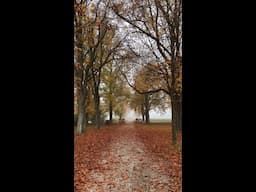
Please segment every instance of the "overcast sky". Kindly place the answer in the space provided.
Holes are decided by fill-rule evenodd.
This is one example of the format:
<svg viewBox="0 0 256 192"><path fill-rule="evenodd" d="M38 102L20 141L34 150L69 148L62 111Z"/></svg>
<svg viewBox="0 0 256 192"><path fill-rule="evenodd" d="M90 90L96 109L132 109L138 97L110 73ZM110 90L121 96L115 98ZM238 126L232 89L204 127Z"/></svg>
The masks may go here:
<svg viewBox="0 0 256 192"><path fill-rule="evenodd" d="M167 110L166 113L162 114L159 113L155 111L150 111L150 118L155 119L171 119L171 110Z"/></svg>
<svg viewBox="0 0 256 192"><path fill-rule="evenodd" d="M151 112L150 110L150 118L153 119L171 119L171 110L167 110L166 113L162 114L152 110ZM126 121L133 121L137 118L142 118L141 115L135 114L136 113L132 110L130 110L129 113L126 114L125 117L124 117Z"/></svg>

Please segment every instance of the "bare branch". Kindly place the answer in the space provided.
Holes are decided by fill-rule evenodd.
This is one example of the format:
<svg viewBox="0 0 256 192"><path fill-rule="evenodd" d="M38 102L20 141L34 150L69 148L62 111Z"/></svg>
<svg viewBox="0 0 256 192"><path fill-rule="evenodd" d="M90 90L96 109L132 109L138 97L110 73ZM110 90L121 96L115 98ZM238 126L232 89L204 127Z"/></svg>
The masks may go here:
<svg viewBox="0 0 256 192"><path fill-rule="evenodd" d="M158 43L160 47L164 49L164 51L166 51L169 55L173 55L172 54L160 41L160 39L159 39L153 35L149 32L146 31L137 25L132 22L128 19L118 13L118 12L114 7L114 10L115 14L128 23L143 33L149 37L153 39Z"/></svg>

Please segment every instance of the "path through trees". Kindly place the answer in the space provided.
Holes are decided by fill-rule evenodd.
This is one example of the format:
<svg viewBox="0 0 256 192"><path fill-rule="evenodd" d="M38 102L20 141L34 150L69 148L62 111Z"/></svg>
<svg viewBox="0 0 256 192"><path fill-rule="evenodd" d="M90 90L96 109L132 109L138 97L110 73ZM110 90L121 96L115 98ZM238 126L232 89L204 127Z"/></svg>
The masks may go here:
<svg viewBox="0 0 256 192"><path fill-rule="evenodd" d="M75 192L93 191L97 192L101 191L108 192L159 192L157 191L166 192L170 191L177 192L181 192L181 153L180 148L172 148L168 135L166 138L166 133L170 133L168 125L153 125L147 126L140 124L124 124L120 126L109 126L99 131L93 131L85 135L76 137L75 166L79 171L75 172ZM177 143L181 144L180 135ZM92 152L96 156L89 156Z"/></svg>

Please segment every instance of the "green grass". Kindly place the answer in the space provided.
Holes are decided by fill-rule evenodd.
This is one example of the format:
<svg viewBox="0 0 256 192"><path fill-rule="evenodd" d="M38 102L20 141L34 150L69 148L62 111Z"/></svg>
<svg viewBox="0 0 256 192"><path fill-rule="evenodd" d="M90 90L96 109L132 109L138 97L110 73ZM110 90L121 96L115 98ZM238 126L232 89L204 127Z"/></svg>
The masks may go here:
<svg viewBox="0 0 256 192"><path fill-rule="evenodd" d="M171 121L170 119L169 119L150 119L150 123L169 123L170 125Z"/></svg>

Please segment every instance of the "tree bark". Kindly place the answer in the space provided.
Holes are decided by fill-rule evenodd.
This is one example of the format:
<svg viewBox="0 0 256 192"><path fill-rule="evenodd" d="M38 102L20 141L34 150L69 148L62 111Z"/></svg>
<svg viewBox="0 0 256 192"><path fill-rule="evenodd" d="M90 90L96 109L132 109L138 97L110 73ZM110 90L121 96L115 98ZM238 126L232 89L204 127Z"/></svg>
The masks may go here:
<svg viewBox="0 0 256 192"><path fill-rule="evenodd" d="M100 99L99 94L97 89L94 96L94 100L95 106L94 104L95 108L95 122L96 128L100 129L98 128L100 128L100 123L101 125L100 120Z"/></svg>
<svg viewBox="0 0 256 192"><path fill-rule="evenodd" d="M149 107L149 97L148 92L147 95L146 93L144 98L145 100L145 104L144 102L145 106L145 112L146 124L149 124L150 122Z"/></svg>
<svg viewBox="0 0 256 192"><path fill-rule="evenodd" d="M85 131L86 127L85 122L86 122L85 115L85 106L86 92L85 88L81 88L81 90L79 94L78 103L78 115L77 126L77 130L78 134L80 134Z"/></svg>
<svg viewBox="0 0 256 192"><path fill-rule="evenodd" d="M177 130L180 131L182 130L182 101L178 100L177 103L177 110L176 108L177 112Z"/></svg>
<svg viewBox="0 0 256 192"><path fill-rule="evenodd" d="M82 131L83 132L85 132L88 125L88 121L89 115L87 111L85 109L84 121L84 125Z"/></svg>
<svg viewBox="0 0 256 192"><path fill-rule="evenodd" d="M109 123L112 124L113 110L112 102L110 98L109 105Z"/></svg>
<svg viewBox="0 0 256 192"><path fill-rule="evenodd" d="M182 129L182 111L182 102L180 97L176 96L171 98L172 112L172 141L173 145L176 145L177 141L177 131Z"/></svg>
<svg viewBox="0 0 256 192"><path fill-rule="evenodd" d="M176 145L177 141L177 136L176 132L177 128L177 117L176 104L174 100L172 98L171 102L172 110L172 121L171 125L172 129L171 127L172 131L172 144L175 145Z"/></svg>
<svg viewBox="0 0 256 192"><path fill-rule="evenodd" d="M144 103L141 104L141 108L142 122L146 121L145 120L145 116L144 107Z"/></svg>

